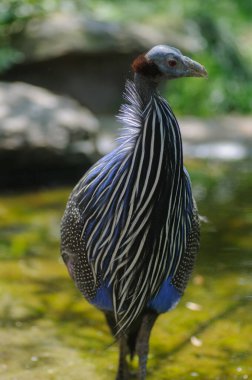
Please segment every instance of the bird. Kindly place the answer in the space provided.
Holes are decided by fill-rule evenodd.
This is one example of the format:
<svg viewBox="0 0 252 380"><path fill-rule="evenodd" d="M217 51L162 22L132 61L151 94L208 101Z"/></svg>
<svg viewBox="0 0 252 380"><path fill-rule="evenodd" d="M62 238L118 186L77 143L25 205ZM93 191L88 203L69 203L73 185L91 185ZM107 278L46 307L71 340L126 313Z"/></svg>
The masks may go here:
<svg viewBox="0 0 252 380"><path fill-rule="evenodd" d="M74 188L68 200L61 224L61 255L72 279L86 300L104 313L108 325L119 346L119 358L116 380L125 380L130 379L129 360L138 355L138 380L146 379L150 334L158 316L174 308L182 297L192 272L199 249L200 239L200 224L197 206L192 193L190 177L184 165L181 135L178 122L169 104L160 94L159 86L162 82L185 77L207 77L207 71L201 64L184 55L176 48L166 45L156 45L147 52L137 56L132 63L133 78L126 81L124 96L125 103L120 108L118 118L122 125L115 149L98 160L83 176Z"/></svg>

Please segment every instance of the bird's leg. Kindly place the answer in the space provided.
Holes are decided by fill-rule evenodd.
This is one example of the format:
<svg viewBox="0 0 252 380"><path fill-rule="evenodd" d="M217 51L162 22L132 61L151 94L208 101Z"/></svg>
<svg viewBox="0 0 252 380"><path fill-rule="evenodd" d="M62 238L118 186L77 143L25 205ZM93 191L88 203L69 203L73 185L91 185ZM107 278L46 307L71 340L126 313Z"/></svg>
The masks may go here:
<svg viewBox="0 0 252 380"><path fill-rule="evenodd" d="M119 339L119 357L118 370L116 380L127 380L129 379L129 375L128 366L126 359L126 355L128 354L127 337L123 335L121 335Z"/></svg>
<svg viewBox="0 0 252 380"><path fill-rule="evenodd" d="M116 380L128 380L129 375L128 371L128 367L126 359L126 355L129 353L127 341L127 335L120 334L119 338L117 335L117 325L116 321L112 312L104 312L107 322L113 336L118 340L119 346L119 356L118 369L117 373Z"/></svg>
<svg viewBox="0 0 252 380"><path fill-rule="evenodd" d="M158 315L154 312L149 311L149 312L144 315L140 328L137 339L136 346L136 352L139 358L139 364L138 379L141 380L145 380L146 376L146 371L147 363L149 348L149 341L151 330L153 326Z"/></svg>

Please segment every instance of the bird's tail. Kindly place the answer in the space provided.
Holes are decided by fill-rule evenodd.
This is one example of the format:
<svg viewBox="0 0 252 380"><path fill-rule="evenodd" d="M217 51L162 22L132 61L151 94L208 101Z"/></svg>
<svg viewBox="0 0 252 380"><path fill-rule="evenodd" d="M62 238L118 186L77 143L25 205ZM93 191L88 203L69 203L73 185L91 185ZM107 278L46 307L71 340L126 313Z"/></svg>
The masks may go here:
<svg viewBox="0 0 252 380"><path fill-rule="evenodd" d="M140 325L138 320L136 323L135 321L134 327L132 330L124 332L125 336L126 336L126 340L128 351L130 355L130 359L133 360L135 354L136 348L136 344ZM117 322L115 321L114 314L111 312L104 312L107 322L110 328L112 334L116 339L116 341L119 337L117 327ZM114 344L115 340L113 343Z"/></svg>

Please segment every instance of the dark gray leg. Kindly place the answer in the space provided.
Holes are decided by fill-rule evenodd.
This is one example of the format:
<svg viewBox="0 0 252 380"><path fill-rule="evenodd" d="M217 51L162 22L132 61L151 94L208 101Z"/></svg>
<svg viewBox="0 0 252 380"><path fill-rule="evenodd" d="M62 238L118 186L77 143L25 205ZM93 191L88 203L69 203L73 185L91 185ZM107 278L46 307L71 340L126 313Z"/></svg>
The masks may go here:
<svg viewBox="0 0 252 380"><path fill-rule="evenodd" d="M151 330L153 326L158 315L156 313L152 312L147 312L143 317L142 321L138 335L136 345L136 352L139 357L139 364L138 379L141 380L145 380L146 376L146 371L147 363L149 348L149 341Z"/></svg>
<svg viewBox="0 0 252 380"><path fill-rule="evenodd" d="M113 313L109 312L104 312L109 327L113 336L118 340L119 346L119 359L116 380L128 380L129 378L128 363L127 365L126 357L129 352L127 341L128 337L127 336L122 334L118 337L116 335L117 332L116 323Z"/></svg>
<svg viewBox="0 0 252 380"><path fill-rule="evenodd" d="M127 337L122 335L119 339L119 357L118 370L116 378L116 380L128 380L129 378L129 374L128 365L126 359L126 355L129 353L127 343Z"/></svg>

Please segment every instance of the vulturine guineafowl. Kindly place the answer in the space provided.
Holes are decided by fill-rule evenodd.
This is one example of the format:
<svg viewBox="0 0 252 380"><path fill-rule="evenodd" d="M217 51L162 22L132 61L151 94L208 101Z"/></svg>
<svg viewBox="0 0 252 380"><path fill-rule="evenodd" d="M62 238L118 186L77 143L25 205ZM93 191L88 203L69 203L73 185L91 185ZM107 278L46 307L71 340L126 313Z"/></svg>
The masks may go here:
<svg viewBox="0 0 252 380"><path fill-rule="evenodd" d="M124 126L116 148L93 165L78 183L70 196L62 222L61 231L62 240L61 249L63 259L74 282L86 299L104 313L113 334L119 341L120 352L117 380L127 380L129 375L126 356L137 354L139 358L139 380L145 380L150 332L158 315L175 307L184 291L191 273L199 246L199 219L196 205L192 195L189 175L183 165L182 142L178 123L167 101L159 95L157 87L161 81L184 77L207 77L207 72L203 66L183 55L178 49L163 45L159 45L154 47L145 54L139 56L133 61L134 80L126 83L125 98L127 103L121 107L119 118Z"/></svg>

